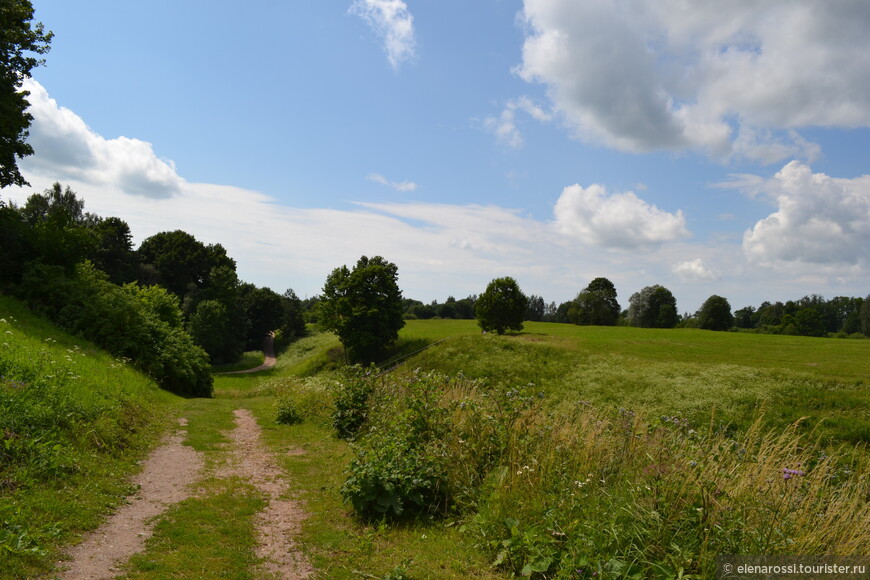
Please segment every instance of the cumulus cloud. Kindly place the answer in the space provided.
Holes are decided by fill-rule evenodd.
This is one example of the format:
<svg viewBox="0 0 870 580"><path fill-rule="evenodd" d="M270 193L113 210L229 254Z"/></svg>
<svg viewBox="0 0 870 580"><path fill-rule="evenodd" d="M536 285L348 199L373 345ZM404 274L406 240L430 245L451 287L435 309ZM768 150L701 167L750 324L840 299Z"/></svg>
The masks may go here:
<svg viewBox="0 0 870 580"><path fill-rule="evenodd" d="M563 234L578 238L588 243L611 248L626 249L639 249L690 236L682 212L668 213L640 199L632 192L609 194L603 186L596 184L585 187L575 184L564 189L555 206L555 227Z"/></svg>
<svg viewBox="0 0 870 580"><path fill-rule="evenodd" d="M60 181L74 179L92 185L112 185L126 193L155 198L162 198L178 195L185 181L178 175L172 162L157 157L150 143L125 137L107 139L93 132L80 117L68 109L58 105L38 82L28 78L23 87L29 91L30 113L34 116L28 141L39 154L21 162L24 168L36 173L50 173L53 179Z"/></svg>
<svg viewBox="0 0 870 580"><path fill-rule="evenodd" d="M413 59L416 55L416 42L413 21L413 16L408 9L406 3L401 0L355 0L349 11L363 19L369 26L382 40L388 61L394 70L398 69L402 64Z"/></svg>
<svg viewBox="0 0 870 580"><path fill-rule="evenodd" d="M683 282L703 281L703 282L720 280L720 276L709 268L701 258L697 258L690 260L682 261L673 266L672 270Z"/></svg>
<svg viewBox="0 0 870 580"><path fill-rule="evenodd" d="M789 263L857 265L867 265L870 259L870 176L866 175L852 179L834 178L822 173L813 173L810 167L796 160L785 165L772 179L761 182L748 180L757 194L759 190L775 201L779 209L744 233L743 248L750 260L764 264Z"/></svg>
<svg viewBox="0 0 870 580"><path fill-rule="evenodd" d="M409 181L399 182L394 182L389 180L381 174L373 173L366 178L372 181L387 186L401 192L410 192L414 191L418 188L418 184Z"/></svg>
<svg viewBox="0 0 870 580"><path fill-rule="evenodd" d="M524 112L534 119L542 122L549 121L553 118L552 114L544 109L527 96L509 100L502 111L499 117L490 117L484 120L484 127L495 135L502 144L515 149L522 148L524 140L518 127L516 117L518 111Z"/></svg>
<svg viewBox="0 0 870 580"><path fill-rule="evenodd" d="M687 3L683 0L590 0L525 0L523 13L526 32L522 60L516 71L525 81L545 84L555 109L579 137L622 150L640 152L655 150L700 150L716 158L740 157L767 164L799 156L810 161L819 154L817 145L805 141L795 130L804 127L870 127L870 34L870 4L859 0L831 3L820 0L787 0Z"/></svg>

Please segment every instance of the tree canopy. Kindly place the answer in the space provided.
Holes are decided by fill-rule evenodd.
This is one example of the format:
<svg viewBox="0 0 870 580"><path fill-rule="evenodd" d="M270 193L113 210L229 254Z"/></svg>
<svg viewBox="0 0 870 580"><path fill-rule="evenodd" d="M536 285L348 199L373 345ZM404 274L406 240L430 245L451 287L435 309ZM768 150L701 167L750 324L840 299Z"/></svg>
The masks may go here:
<svg viewBox="0 0 870 580"><path fill-rule="evenodd" d="M606 278L599 277L591 281L592 282L575 298L573 306L569 306L568 317L571 322L581 325L590 325L611 326L617 324L621 309L617 299L617 292L612 282Z"/></svg>
<svg viewBox="0 0 870 580"><path fill-rule="evenodd" d="M734 326L734 320L728 300L718 295L713 295L706 300L697 313L697 325L700 329L719 331L726 331L730 329Z"/></svg>
<svg viewBox="0 0 870 580"><path fill-rule="evenodd" d="M509 276L492 280L488 285L484 293L479 296L475 306L475 311L479 326L486 332L493 331L500 335L510 331L519 331L523 329L523 319L528 307L528 298L524 295L516 281Z"/></svg>
<svg viewBox="0 0 870 580"><path fill-rule="evenodd" d="M397 339L399 331L404 325L402 294L398 286L398 268L379 255L372 258L362 256L351 271L345 266L334 269L325 282L318 314L320 326L337 334L351 359L358 362L375 362Z"/></svg>
<svg viewBox="0 0 870 580"><path fill-rule="evenodd" d="M630 296L628 318L632 326L651 328L674 328L678 320L675 296L666 288L659 285L651 285Z"/></svg>
<svg viewBox="0 0 870 580"><path fill-rule="evenodd" d="M32 23L33 9L31 0L0 0L0 187L29 185L20 172L17 164L19 159L33 154L33 147L26 142L29 127L34 117L28 112L28 92L22 90L22 82L31 76L31 70L44 63L37 55L47 54L53 34L45 31L41 23Z"/></svg>

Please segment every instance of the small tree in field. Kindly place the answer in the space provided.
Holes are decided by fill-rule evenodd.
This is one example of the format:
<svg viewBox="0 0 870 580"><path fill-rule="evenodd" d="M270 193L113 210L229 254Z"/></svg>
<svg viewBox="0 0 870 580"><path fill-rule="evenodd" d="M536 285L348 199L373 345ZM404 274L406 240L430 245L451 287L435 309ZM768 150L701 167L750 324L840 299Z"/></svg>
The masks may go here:
<svg viewBox="0 0 870 580"><path fill-rule="evenodd" d="M494 331L499 334L503 334L508 331L520 331L523 327L523 320L528 304L528 298L523 294L515 280L510 277L496 278L490 282L486 290L478 299L475 305L475 311L479 326L485 331Z"/></svg>
<svg viewBox="0 0 870 580"><path fill-rule="evenodd" d="M727 331L733 327L735 320L732 314L730 305L727 299L717 295L713 295L708 298L701 307L696 316L698 321L697 326L702 329L718 331Z"/></svg>
<svg viewBox="0 0 870 580"><path fill-rule="evenodd" d="M371 258L362 255L351 272L345 265L335 269L327 278L318 310L319 323L322 328L336 333L353 361L358 362L374 362L397 340L399 331L404 325L401 291L398 286L397 266L378 256Z"/></svg>

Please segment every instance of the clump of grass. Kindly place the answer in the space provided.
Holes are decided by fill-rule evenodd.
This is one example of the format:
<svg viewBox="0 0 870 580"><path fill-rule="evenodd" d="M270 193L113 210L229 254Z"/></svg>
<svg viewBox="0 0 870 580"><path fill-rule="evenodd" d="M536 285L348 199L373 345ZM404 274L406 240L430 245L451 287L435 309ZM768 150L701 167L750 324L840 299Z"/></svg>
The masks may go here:
<svg viewBox="0 0 870 580"><path fill-rule="evenodd" d="M250 392L252 397L271 396L275 402L276 422L284 424L295 424L306 420L318 423L325 423L329 421L335 409L334 396L334 383L325 377L286 377L272 378L264 380Z"/></svg>

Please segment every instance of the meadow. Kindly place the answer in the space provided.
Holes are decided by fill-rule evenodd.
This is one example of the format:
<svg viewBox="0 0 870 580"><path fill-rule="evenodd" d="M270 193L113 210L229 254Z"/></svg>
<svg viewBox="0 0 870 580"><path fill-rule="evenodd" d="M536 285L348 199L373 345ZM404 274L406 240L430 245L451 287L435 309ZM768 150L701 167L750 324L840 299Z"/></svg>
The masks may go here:
<svg viewBox="0 0 870 580"><path fill-rule="evenodd" d="M251 410L307 513L298 542L322 578L660 578L713 576L716 554L870 554L870 474L867 464L870 341L531 323L517 336L482 335L473 321L408 321L393 354L402 364L386 375L345 370L341 345L332 334L315 333L283 348L275 368L250 375L215 376L214 399L183 399L167 393L119 361L33 317L16 302L0 297L4 455L0 473L2 578L49 570L65 545L93 526L131 491L124 478L176 416L189 419L187 444L205 455L208 466L221 463L235 408ZM253 521L264 500L245 480L204 478L195 495L162 515L147 546L122 569L129 578L210 576L255 578ZM336 436L337 408L361 413L349 441ZM242 364L259 365L260 356L249 352Z"/></svg>

